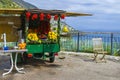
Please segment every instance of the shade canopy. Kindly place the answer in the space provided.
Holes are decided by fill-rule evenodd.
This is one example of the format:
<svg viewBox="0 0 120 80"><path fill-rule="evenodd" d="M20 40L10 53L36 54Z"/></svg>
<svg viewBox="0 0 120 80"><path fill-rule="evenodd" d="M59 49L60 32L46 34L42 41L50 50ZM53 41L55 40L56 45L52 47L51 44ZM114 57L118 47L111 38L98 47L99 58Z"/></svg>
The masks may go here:
<svg viewBox="0 0 120 80"><path fill-rule="evenodd" d="M66 12L66 16L70 17L72 16L76 17L74 16L92 16L92 14L82 13L69 12Z"/></svg>
<svg viewBox="0 0 120 80"><path fill-rule="evenodd" d="M65 14L67 17L74 16L72 17L77 16L92 16L92 14L80 13L71 12L67 12L63 10L51 10L37 9L29 9L27 10L23 8L19 8L21 9L0 9L0 14L21 14L25 11L28 11L36 13L37 12L44 13L48 13L52 15L57 14Z"/></svg>

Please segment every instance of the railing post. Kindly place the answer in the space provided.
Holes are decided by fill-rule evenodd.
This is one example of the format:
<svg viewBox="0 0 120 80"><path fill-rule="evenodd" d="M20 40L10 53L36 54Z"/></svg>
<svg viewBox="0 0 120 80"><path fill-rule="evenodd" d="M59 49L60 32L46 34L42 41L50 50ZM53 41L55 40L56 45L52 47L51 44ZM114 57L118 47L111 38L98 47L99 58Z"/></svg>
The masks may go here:
<svg viewBox="0 0 120 80"><path fill-rule="evenodd" d="M111 33L111 53L113 56L113 33Z"/></svg>
<svg viewBox="0 0 120 80"><path fill-rule="evenodd" d="M79 31L78 33L77 36L78 34L77 41L77 52L79 52Z"/></svg>

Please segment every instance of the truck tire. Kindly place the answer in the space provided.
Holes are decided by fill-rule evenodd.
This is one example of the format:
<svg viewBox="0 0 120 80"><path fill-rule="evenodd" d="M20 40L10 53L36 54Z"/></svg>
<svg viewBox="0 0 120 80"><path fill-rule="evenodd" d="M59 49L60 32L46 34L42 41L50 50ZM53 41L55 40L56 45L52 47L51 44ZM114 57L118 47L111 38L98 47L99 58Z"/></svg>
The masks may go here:
<svg viewBox="0 0 120 80"><path fill-rule="evenodd" d="M49 59L50 63L53 63L55 59L55 57L54 53L49 53L49 57L51 57Z"/></svg>

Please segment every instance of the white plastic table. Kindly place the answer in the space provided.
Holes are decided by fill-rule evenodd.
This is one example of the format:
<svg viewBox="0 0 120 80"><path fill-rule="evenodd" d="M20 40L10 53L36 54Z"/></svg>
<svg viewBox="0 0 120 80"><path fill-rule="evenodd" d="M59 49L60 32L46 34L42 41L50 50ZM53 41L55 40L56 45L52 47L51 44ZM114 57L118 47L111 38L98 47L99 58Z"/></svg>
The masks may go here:
<svg viewBox="0 0 120 80"><path fill-rule="evenodd" d="M18 53L24 54L22 53L27 52L27 49L23 49L17 50L18 49L14 49L12 50L0 50L0 53L10 53L11 63L11 68L9 69L5 69L9 71L2 74L4 76L12 72L14 65L15 67L15 69L20 73L26 73L24 71L20 71L25 68L18 68L17 65L17 59ZM12 53L15 53L15 61L14 63L13 58Z"/></svg>

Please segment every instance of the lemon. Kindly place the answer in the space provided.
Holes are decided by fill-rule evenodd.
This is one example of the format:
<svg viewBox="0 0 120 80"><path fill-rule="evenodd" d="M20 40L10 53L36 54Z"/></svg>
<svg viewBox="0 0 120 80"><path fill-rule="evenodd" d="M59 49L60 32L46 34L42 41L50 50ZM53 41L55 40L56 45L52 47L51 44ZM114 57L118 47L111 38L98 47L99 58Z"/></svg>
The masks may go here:
<svg viewBox="0 0 120 80"><path fill-rule="evenodd" d="M63 27L62 31L65 32L69 32L69 30L67 26L63 26Z"/></svg>

